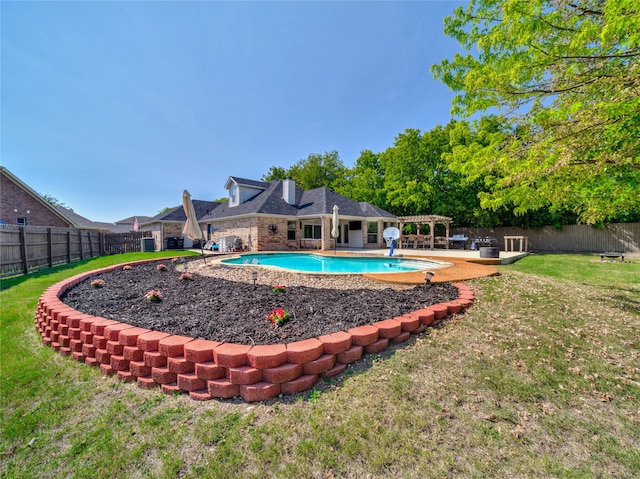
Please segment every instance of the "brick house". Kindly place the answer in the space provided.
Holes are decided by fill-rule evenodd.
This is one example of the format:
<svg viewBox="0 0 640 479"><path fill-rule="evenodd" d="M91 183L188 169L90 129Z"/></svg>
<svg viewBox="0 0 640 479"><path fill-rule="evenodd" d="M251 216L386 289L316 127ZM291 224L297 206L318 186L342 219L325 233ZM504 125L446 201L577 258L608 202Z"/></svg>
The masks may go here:
<svg viewBox="0 0 640 479"><path fill-rule="evenodd" d="M198 216L200 225L207 239L239 238L243 249L254 251L279 251L311 248L315 249L328 250L336 246L343 248L378 248L386 246L382 233L385 228L397 225L397 216L365 202L356 202L325 187L305 191L296 187L292 179L264 182L240 178L231 176L224 186L229 193L229 199L203 216ZM335 204L339 209L339 235L335 241L331 236L333 208Z"/></svg>
<svg viewBox="0 0 640 479"><path fill-rule="evenodd" d="M106 232L121 232L125 230L116 225L110 223L94 222L76 213L72 210L61 206L54 206L34 190L4 167L0 166L0 218L1 224L61 228L66 228L86 230L94 230Z"/></svg>
<svg viewBox="0 0 640 479"><path fill-rule="evenodd" d="M186 220L186 216L182 205L180 205L150 218L144 217L138 217L139 226L141 230L151 231L154 239L156 251L167 249L174 249L191 248L194 242L188 238L182 233ZM197 217L200 218L205 216L221 204L216 202L199 200L192 200Z"/></svg>
<svg viewBox="0 0 640 479"><path fill-rule="evenodd" d="M50 204L39 194L4 167L0 167L0 218L5 224L25 226L40 226L70 228L75 227L73 220L62 211Z"/></svg>

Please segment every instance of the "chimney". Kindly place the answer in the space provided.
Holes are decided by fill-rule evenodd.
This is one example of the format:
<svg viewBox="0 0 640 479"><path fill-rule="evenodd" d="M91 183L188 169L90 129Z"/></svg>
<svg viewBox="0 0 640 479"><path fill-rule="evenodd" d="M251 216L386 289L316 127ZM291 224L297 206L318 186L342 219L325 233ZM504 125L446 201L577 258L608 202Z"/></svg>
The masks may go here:
<svg viewBox="0 0 640 479"><path fill-rule="evenodd" d="M288 204L293 205L295 204L295 181L288 177L282 181L283 194L283 198Z"/></svg>

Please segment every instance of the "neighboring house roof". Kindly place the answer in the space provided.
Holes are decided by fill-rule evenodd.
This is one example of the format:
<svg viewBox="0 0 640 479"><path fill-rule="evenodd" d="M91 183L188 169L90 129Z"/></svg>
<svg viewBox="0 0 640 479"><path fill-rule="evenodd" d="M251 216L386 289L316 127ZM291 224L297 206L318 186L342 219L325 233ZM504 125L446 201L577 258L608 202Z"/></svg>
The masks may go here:
<svg viewBox="0 0 640 479"><path fill-rule="evenodd" d="M160 213L144 222L145 224L159 222L182 222L186 221L186 214L184 213L184 209L182 205L171 208L170 210ZM193 205L198 219L202 219L220 206L220 203L212 201L192 200ZM139 218L139 223L142 223Z"/></svg>
<svg viewBox="0 0 640 479"><path fill-rule="evenodd" d="M272 215L302 217L329 215L333 214L333 206L338 205L340 216L365 217L378 217L396 219L395 215L387 212L368 203L358 203L325 187L318 188L307 191L297 188L295 194L295 205L288 204L283 198L282 180L274 180L269 183L261 183L267 185L266 189L254 197L237 206L229 206L228 202L223 203L208 215L204 216L199 220L213 220L231 217L259 215Z"/></svg>
<svg viewBox="0 0 640 479"><path fill-rule="evenodd" d="M149 217L151 216L135 215L137 216L132 216L115 222L116 225L124 225L131 226L135 218L137 218L139 224L147 222L153 217Z"/></svg>
<svg viewBox="0 0 640 479"><path fill-rule="evenodd" d="M131 228L111 223L101 222L94 222L76 213L70 209L60 206L56 206L55 208L72 220L75 227L79 229L107 231L115 233L128 232Z"/></svg>

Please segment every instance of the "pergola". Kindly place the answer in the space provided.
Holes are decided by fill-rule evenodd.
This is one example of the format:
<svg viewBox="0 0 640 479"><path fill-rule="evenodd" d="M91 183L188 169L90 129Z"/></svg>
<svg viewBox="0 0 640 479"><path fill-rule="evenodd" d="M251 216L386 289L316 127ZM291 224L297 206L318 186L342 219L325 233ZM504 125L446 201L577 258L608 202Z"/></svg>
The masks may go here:
<svg viewBox="0 0 640 479"><path fill-rule="evenodd" d="M419 232L421 225L429 225L430 229L429 239L430 249L434 249L435 229L435 224L441 224L445 226L446 230L445 238L449 239L450 233L450 226L453 222L453 218L437 215L419 215L415 216L399 216L398 218L400 225L400 230L401 232L405 223L412 223L416 224ZM449 242L445 240L445 247L448 249Z"/></svg>

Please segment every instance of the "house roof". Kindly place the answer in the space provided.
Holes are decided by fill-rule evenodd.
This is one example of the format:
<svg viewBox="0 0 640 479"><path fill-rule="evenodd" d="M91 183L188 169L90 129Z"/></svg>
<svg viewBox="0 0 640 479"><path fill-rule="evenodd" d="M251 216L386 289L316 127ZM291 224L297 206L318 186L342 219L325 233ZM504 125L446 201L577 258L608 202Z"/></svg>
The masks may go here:
<svg viewBox="0 0 640 479"><path fill-rule="evenodd" d="M324 216L332 214L334 205L339 206L339 214L343 216L364 217L378 217L395 219L395 216L368 203L358 203L325 187L305 191L299 188L295 188L295 205L290 205L283 198L283 180L274 180L268 183L261 183L267 186L265 190L252 198L236 206L231 207L228 202L223 203L210 213L199 220L213 220L231 217L255 215L273 215L295 217Z"/></svg>
<svg viewBox="0 0 640 479"><path fill-rule="evenodd" d="M182 222L186 221L186 214L184 213L184 209L182 205L171 208L171 209L165 212L160 213L144 222L145 224L162 221L165 222L173 221L178 222ZM212 212L213 210L218 208L221 204L213 201L195 200L195 198L192 202L196 213L196 217L200 220ZM139 223L143 223L140 220L139 218Z"/></svg>
<svg viewBox="0 0 640 479"><path fill-rule="evenodd" d="M3 166L0 166L0 173L36 200L53 213L72 227L78 227L78 226L69 215L66 214L69 210L57 207L51 204L43 197Z"/></svg>
<svg viewBox="0 0 640 479"><path fill-rule="evenodd" d="M116 225L131 225L133 222L136 217L137 219L139 224L144 223L149 221L152 217L148 216L139 215L135 215L115 222Z"/></svg>
<svg viewBox="0 0 640 479"><path fill-rule="evenodd" d="M122 225L117 225L112 223L102 222L94 222L76 213L72 210L61 206L56 206L55 208L73 221L74 226L79 229L107 231L115 233L127 232L130 230L129 226L125 227Z"/></svg>
<svg viewBox="0 0 640 479"><path fill-rule="evenodd" d="M236 177L231 175L225 184L225 188L229 188L229 183L232 181L241 186L248 186L254 188L267 189L270 183L266 182L259 181Z"/></svg>

